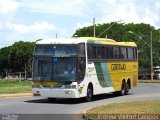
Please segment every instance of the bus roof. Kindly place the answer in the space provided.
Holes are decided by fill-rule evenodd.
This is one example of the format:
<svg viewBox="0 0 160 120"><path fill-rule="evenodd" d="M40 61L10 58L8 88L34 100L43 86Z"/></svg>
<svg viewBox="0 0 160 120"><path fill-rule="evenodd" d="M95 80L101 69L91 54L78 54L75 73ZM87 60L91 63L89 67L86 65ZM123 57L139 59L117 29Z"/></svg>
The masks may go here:
<svg viewBox="0 0 160 120"><path fill-rule="evenodd" d="M81 37L87 39L87 43L98 44L103 44L114 45L127 46L138 46L134 43L136 42L117 42L114 40L105 38L101 38L89 37Z"/></svg>
<svg viewBox="0 0 160 120"><path fill-rule="evenodd" d="M84 42L86 43L86 39L78 38L79 37L75 38L59 38L55 39L57 38L53 39L43 39L36 42L36 44L76 44Z"/></svg>
<svg viewBox="0 0 160 120"><path fill-rule="evenodd" d="M75 37L71 38L66 38L50 39L44 39L43 41L43 39L36 42L36 44L73 44L84 43L99 44L104 44L113 45L128 46L136 46L135 42L116 42L115 40L103 38L87 37Z"/></svg>

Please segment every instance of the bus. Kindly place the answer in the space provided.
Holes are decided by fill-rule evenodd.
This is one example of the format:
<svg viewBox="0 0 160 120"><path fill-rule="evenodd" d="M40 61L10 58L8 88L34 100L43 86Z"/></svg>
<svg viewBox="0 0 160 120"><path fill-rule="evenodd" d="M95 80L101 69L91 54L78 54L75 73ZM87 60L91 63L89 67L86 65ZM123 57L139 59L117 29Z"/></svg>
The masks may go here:
<svg viewBox="0 0 160 120"><path fill-rule="evenodd" d="M71 38L63 38L53 39L41 40L36 43L35 49L33 55L33 61L32 80L33 78L32 90L33 96L38 96L44 98L48 98L48 100L54 100L57 98L83 98L87 101L91 101L94 95L109 93L114 93L120 95L127 95L130 89L137 86L138 80L138 74L137 47L134 42L116 42L115 40L102 38L88 37L75 37Z"/></svg>

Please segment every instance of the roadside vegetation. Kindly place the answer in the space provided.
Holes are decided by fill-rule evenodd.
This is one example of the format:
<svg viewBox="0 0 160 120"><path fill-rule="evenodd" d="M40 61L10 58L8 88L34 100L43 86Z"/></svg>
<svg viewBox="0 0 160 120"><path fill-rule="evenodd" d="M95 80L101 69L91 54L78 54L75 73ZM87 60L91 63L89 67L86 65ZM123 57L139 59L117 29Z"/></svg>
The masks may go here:
<svg viewBox="0 0 160 120"><path fill-rule="evenodd" d="M105 105L98 107L93 108L86 111L87 116L91 117L92 118L96 117L97 114L160 114L160 100L151 100L149 101L142 101L121 103L116 103Z"/></svg>
<svg viewBox="0 0 160 120"><path fill-rule="evenodd" d="M10 80L0 79L0 95L4 94L8 94L23 93L31 93L31 81L20 81L22 82L15 80Z"/></svg>

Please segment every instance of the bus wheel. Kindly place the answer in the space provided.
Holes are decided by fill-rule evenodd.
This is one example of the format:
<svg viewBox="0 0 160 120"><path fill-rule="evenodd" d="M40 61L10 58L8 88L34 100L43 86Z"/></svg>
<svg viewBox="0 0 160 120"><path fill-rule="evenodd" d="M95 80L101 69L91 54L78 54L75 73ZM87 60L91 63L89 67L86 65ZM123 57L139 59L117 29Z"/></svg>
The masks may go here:
<svg viewBox="0 0 160 120"><path fill-rule="evenodd" d="M126 95L128 95L129 91L129 84L127 82L125 86L126 87L125 94Z"/></svg>
<svg viewBox="0 0 160 120"><path fill-rule="evenodd" d="M93 94L93 90L91 86L88 86L87 91L87 95L85 99L88 103L89 102L92 100Z"/></svg>
<svg viewBox="0 0 160 120"><path fill-rule="evenodd" d="M122 85L121 95L124 96L122 95L127 95L129 91L129 85L127 83L123 82Z"/></svg>
<svg viewBox="0 0 160 120"><path fill-rule="evenodd" d="M57 99L55 98L48 98L49 103L50 102L53 102Z"/></svg>

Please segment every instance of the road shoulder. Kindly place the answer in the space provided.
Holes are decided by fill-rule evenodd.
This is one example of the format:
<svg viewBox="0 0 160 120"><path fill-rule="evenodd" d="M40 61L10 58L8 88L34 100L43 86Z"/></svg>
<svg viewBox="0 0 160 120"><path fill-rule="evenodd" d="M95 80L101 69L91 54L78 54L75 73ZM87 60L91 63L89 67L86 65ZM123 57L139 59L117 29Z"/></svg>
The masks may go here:
<svg viewBox="0 0 160 120"><path fill-rule="evenodd" d="M8 98L19 97L23 97L32 96L32 93L19 93L15 94L2 94L0 95L0 99L3 98Z"/></svg>

